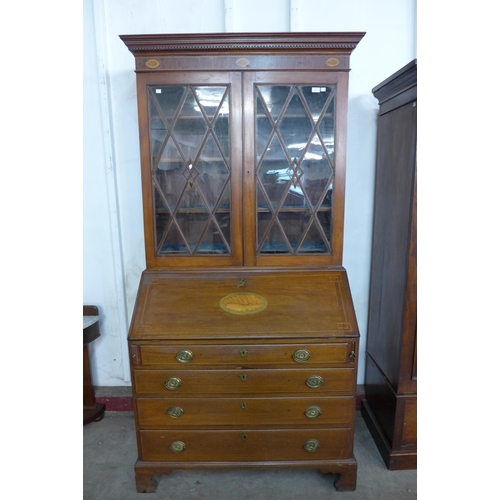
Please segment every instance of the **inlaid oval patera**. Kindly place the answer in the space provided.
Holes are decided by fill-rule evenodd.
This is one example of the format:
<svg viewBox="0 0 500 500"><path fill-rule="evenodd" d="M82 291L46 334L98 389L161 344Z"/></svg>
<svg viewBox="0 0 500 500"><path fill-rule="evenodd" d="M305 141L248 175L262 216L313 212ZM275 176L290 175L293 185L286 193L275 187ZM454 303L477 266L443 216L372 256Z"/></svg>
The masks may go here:
<svg viewBox="0 0 500 500"><path fill-rule="evenodd" d="M240 315L253 314L263 311L267 306L267 300L263 297L255 293L245 292L240 292L227 295L220 300L220 307L227 312Z"/></svg>
<svg viewBox="0 0 500 500"><path fill-rule="evenodd" d="M246 58L239 58L236 62L236 64L240 67L245 67L249 65L250 63L250 61Z"/></svg>
<svg viewBox="0 0 500 500"><path fill-rule="evenodd" d="M334 67L338 65L340 61L336 58L332 57L332 58L327 59L326 64L330 67Z"/></svg>
<svg viewBox="0 0 500 500"><path fill-rule="evenodd" d="M160 62L158 60L154 59L150 59L145 63L147 67L152 69L157 68L160 64Z"/></svg>

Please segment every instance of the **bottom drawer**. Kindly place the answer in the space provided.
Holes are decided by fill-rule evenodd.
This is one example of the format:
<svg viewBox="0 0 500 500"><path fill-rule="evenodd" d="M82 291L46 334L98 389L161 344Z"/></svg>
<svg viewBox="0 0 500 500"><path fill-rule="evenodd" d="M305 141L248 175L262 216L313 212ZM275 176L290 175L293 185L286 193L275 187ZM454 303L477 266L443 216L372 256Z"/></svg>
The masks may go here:
<svg viewBox="0 0 500 500"><path fill-rule="evenodd" d="M140 431L139 436L143 461L174 461L178 462L201 461L261 461L346 459L352 457L352 428L342 428L340 429L262 430L214 431Z"/></svg>

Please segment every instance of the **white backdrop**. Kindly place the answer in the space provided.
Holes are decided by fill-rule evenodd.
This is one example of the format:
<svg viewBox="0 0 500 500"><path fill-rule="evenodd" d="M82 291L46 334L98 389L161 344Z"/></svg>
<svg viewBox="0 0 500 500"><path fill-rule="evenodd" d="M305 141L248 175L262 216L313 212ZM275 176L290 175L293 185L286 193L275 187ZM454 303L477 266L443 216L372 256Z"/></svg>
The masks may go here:
<svg viewBox="0 0 500 500"><path fill-rule="evenodd" d="M227 0L84 0L83 135L83 303L99 306L101 313L101 337L90 345L94 386L129 386L130 382L126 338L141 273L145 267L134 63L134 58L118 37L122 34L244 31L365 31L366 35L352 54L349 93L344 258L344 266L347 270L361 334L358 383L363 383L365 363L364 356L367 324L375 154L377 103L371 92L372 88L416 57L416 0Z"/></svg>

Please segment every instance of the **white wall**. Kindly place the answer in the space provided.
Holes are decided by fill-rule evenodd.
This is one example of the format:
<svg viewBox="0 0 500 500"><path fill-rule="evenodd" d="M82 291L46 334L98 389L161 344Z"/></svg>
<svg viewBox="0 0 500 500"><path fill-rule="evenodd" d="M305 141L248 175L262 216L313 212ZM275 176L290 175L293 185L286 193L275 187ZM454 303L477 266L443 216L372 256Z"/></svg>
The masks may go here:
<svg viewBox="0 0 500 500"><path fill-rule="evenodd" d="M365 363L364 356L367 323L375 152L377 102L370 91L373 87L416 57L416 0L252 0L84 0L84 206L83 303L97 305L102 313L101 337L90 346L94 386L130 386L126 338L141 272L145 267L134 63L134 58L119 38L119 34L248 31L367 31L366 35L352 54L349 97L344 258L352 291L361 334L358 383L363 383Z"/></svg>

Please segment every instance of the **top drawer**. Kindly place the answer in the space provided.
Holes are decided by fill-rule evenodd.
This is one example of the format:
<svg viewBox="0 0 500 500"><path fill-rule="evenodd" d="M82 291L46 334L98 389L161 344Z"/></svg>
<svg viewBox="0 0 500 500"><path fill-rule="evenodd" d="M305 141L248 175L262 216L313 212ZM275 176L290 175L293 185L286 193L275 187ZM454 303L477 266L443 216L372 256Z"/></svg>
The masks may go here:
<svg viewBox="0 0 500 500"><path fill-rule="evenodd" d="M192 367L237 366L266 366L289 365L297 367L307 365L320 365L325 367L354 362L351 353L355 350L354 342L342 342L326 344L302 344L236 345L183 345L161 346L131 345L132 364L137 365L153 366L157 365L162 367L171 366L179 367L186 366Z"/></svg>

